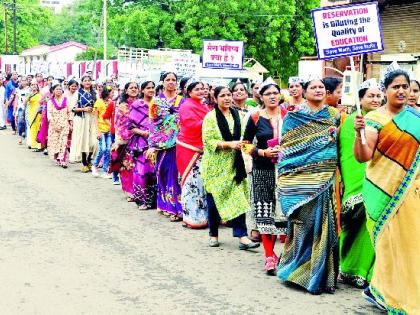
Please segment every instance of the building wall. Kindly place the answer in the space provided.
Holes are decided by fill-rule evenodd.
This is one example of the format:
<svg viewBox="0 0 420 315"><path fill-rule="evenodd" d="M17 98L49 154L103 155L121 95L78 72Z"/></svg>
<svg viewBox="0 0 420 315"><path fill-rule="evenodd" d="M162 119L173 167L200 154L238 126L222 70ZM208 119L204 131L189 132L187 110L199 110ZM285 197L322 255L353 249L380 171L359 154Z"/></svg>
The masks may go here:
<svg viewBox="0 0 420 315"><path fill-rule="evenodd" d="M382 31L385 50L381 53L373 54L369 56L369 60L373 60L373 64L370 68L369 77L380 77L388 64L395 60L398 61L403 68L414 72L417 78L420 78L420 64L418 60L420 56L420 41L418 35L418 31L420 11L420 1L416 3L395 5L385 7L381 13ZM375 64L375 61L381 61L386 62L383 64Z"/></svg>
<svg viewBox="0 0 420 315"><path fill-rule="evenodd" d="M72 46L52 52L49 53L47 57L47 61L50 62L58 62L56 61L63 62L70 62L75 60L76 59L76 55L84 51L84 50L78 47Z"/></svg>

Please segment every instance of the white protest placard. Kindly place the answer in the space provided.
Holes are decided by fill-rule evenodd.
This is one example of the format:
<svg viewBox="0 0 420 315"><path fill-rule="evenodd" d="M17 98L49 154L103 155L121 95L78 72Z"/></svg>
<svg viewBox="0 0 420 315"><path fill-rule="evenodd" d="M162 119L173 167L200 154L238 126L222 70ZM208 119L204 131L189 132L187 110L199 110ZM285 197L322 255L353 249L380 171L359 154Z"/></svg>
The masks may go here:
<svg viewBox="0 0 420 315"><path fill-rule="evenodd" d="M241 41L215 40L203 40L203 46L202 67L205 68L220 69L239 70L243 70L244 52L244 43Z"/></svg>
<svg viewBox="0 0 420 315"><path fill-rule="evenodd" d="M311 10L319 60L320 59L332 59L338 57L358 55L365 53L370 53L382 51L384 49L383 40L381 32L381 25L378 6L377 2L369 3L331 7Z"/></svg>

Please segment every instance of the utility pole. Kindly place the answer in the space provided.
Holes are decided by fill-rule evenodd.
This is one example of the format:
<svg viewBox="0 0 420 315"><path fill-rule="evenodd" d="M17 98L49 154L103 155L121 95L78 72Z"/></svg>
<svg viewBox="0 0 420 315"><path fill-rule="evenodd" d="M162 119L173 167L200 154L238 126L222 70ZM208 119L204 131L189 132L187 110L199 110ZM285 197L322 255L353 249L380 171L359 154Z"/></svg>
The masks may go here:
<svg viewBox="0 0 420 315"><path fill-rule="evenodd" d="M103 0L103 58L105 62L107 59L107 0Z"/></svg>
<svg viewBox="0 0 420 315"><path fill-rule="evenodd" d="M3 1L4 8L4 12L5 30L5 53L7 56L8 52L8 22L7 9L7 5L6 1Z"/></svg>
<svg viewBox="0 0 420 315"><path fill-rule="evenodd" d="M13 54L16 55L17 55L16 40L16 0L13 0L13 33Z"/></svg>

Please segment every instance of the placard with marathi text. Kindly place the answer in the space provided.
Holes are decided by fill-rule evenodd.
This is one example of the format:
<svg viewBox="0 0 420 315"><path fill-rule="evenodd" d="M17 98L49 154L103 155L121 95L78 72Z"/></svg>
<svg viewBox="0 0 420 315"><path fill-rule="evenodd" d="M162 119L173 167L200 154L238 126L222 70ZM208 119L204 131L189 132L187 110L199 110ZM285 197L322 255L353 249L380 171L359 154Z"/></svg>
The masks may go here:
<svg viewBox="0 0 420 315"><path fill-rule="evenodd" d="M241 41L215 40L203 40L203 47L202 64L203 68L221 69L238 70L243 70L244 52L244 43Z"/></svg>

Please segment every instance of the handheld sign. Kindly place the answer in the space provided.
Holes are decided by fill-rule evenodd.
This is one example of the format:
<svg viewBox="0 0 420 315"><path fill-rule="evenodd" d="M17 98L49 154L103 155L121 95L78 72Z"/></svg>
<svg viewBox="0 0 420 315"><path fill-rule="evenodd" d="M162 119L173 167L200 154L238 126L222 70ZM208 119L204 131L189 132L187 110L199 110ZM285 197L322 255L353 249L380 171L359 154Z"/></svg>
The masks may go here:
<svg viewBox="0 0 420 315"><path fill-rule="evenodd" d="M331 7L319 9L315 9L311 11L312 16L317 49L319 59L332 59L338 57L350 56L351 71L355 74L356 72L353 56L368 53L383 51L384 49L378 5L377 2L369 3ZM359 98L356 95L355 99L358 115L362 115ZM361 130L361 140L362 144L366 144L365 130ZM357 85L354 89L357 90Z"/></svg>
<svg viewBox="0 0 420 315"><path fill-rule="evenodd" d="M383 51L384 49L378 5L376 2L370 3L330 7L311 10L318 54L318 59L332 59L338 57L350 56Z"/></svg>
<svg viewBox="0 0 420 315"><path fill-rule="evenodd" d="M203 49L202 64L203 68L223 69L236 70L243 70L244 52L244 44L242 41L208 40L203 40Z"/></svg>

